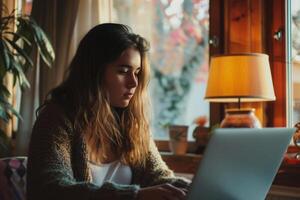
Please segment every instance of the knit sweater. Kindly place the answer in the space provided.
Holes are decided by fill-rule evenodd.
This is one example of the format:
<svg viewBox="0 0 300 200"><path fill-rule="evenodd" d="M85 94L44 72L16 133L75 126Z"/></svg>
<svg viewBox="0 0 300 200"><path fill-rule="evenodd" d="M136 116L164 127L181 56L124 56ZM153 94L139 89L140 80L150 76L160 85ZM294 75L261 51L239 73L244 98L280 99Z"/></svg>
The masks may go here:
<svg viewBox="0 0 300 200"><path fill-rule="evenodd" d="M153 140L151 140L150 145L149 152L146 158L146 164L143 166L130 166L132 170L132 185L123 185L109 182L105 182L101 187L95 185L91 183L91 172L87 160L87 152L85 143L81 135L73 127L71 120L65 113L62 108L52 102L46 106L41 112L38 117L33 128L29 147L27 177L27 200L41 200L39 199L50 200L96 200L107 199L111 200L128 199L135 199L139 188L165 183L169 183L179 187L187 188L189 184L186 180L174 177L173 173L162 160Z"/></svg>

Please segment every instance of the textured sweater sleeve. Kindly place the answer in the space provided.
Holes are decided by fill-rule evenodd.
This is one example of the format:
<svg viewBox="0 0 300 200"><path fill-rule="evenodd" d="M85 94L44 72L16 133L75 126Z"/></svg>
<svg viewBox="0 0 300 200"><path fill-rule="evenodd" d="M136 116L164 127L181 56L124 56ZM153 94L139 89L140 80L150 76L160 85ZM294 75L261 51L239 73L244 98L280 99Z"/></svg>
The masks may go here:
<svg viewBox="0 0 300 200"><path fill-rule="evenodd" d="M146 165L143 167L139 167L134 169L135 176L134 183L140 184L141 187L144 187L151 186L165 183L169 183L177 187L186 188L190 187L190 180L184 179L186 178L175 177L173 171L169 169L165 162L163 161L161 156L153 140L151 138L149 152L146 161Z"/></svg>
<svg viewBox="0 0 300 200"><path fill-rule="evenodd" d="M47 200L64 200L68 199L77 200L94 200L109 199L113 200L126 199L134 199L139 188L137 185L122 185L111 183L106 183L100 187L83 180L75 180L72 168L71 150L72 136L66 117L64 117L56 106L47 106L41 113L35 123L32 134L30 143L28 159L27 180L27 200L38 200L42 199Z"/></svg>

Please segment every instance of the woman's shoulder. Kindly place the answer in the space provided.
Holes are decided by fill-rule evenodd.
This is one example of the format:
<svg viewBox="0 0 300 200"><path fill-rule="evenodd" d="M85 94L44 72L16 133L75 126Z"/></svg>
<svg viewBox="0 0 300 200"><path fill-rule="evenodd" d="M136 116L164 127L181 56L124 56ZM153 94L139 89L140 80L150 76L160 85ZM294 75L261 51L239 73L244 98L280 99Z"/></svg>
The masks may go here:
<svg viewBox="0 0 300 200"><path fill-rule="evenodd" d="M63 107L57 103L53 102L47 102L40 107L37 112L37 117L34 126L34 128L52 129L57 127L57 128L72 129L72 123L70 118Z"/></svg>
<svg viewBox="0 0 300 200"><path fill-rule="evenodd" d="M37 118L37 119L46 118L50 118L57 119L66 118L67 115L65 111L62 106L57 103L53 102L46 102L38 108L36 112Z"/></svg>

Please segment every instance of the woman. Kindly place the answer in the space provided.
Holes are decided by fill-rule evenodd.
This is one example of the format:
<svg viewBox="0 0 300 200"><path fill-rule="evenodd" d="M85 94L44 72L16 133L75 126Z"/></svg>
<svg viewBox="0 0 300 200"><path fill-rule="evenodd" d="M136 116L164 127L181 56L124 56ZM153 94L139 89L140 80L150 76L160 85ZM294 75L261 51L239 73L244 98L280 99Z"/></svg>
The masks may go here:
<svg viewBox="0 0 300 200"><path fill-rule="evenodd" d="M101 24L90 30L80 43L77 51L70 65L68 75L64 82L50 92L47 101L39 109L38 116L33 129L29 150L27 185L28 200L47 199L70 199L75 200L112 199L184 199L188 182L175 177L162 160L149 133L149 123L147 119L147 98L146 89L149 79L149 66L147 58L148 44L146 40L140 36L132 33L127 26L119 24Z"/></svg>

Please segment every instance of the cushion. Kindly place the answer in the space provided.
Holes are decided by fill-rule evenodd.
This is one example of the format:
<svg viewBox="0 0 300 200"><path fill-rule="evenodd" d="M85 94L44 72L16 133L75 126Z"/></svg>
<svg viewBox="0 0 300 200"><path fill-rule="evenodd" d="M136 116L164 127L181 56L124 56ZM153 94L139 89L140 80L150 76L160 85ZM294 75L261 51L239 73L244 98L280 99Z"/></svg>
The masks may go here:
<svg viewBox="0 0 300 200"><path fill-rule="evenodd" d="M25 200L26 198L26 174L27 158L25 157L9 157L7 158L1 158L0 161L0 200Z"/></svg>

